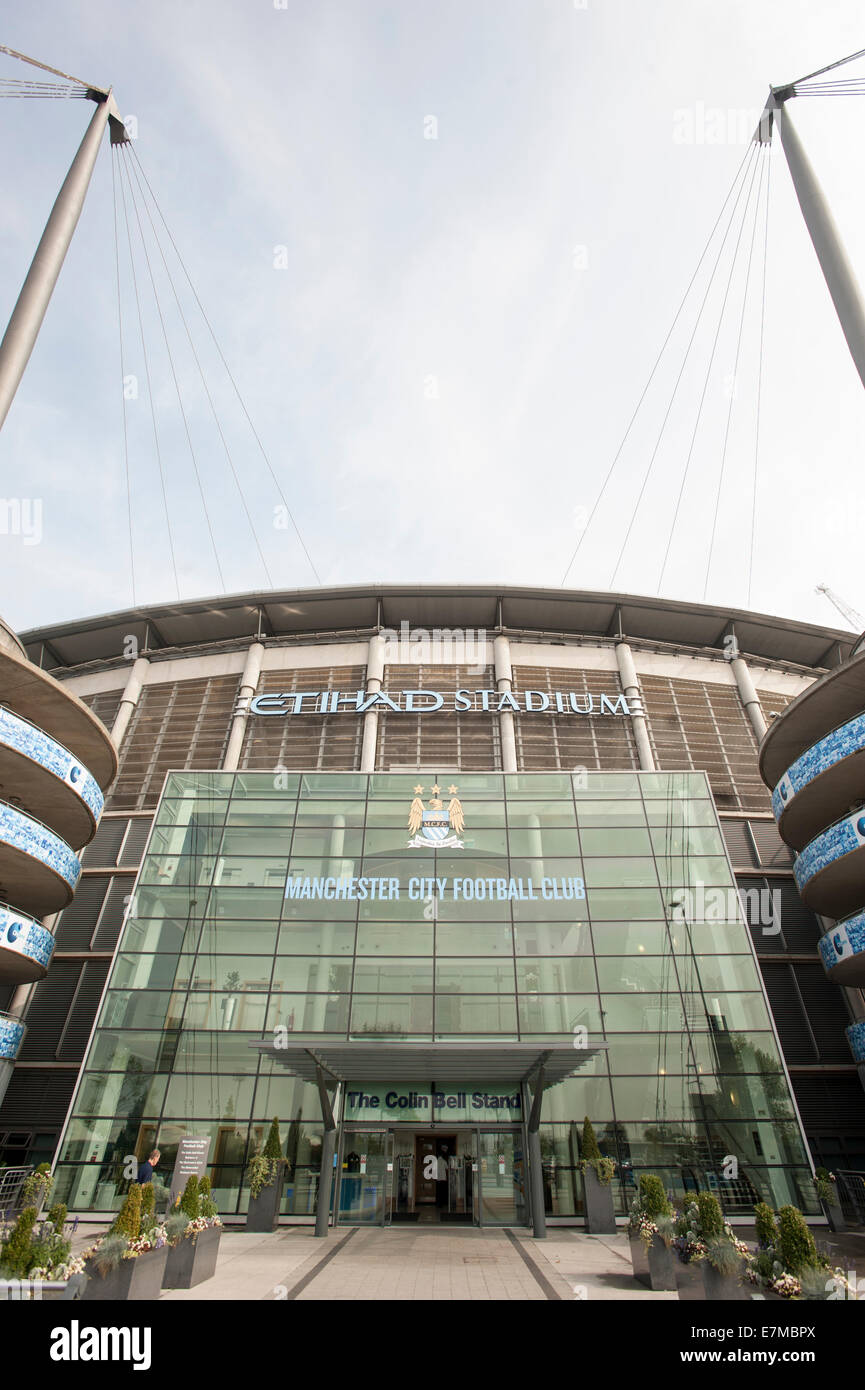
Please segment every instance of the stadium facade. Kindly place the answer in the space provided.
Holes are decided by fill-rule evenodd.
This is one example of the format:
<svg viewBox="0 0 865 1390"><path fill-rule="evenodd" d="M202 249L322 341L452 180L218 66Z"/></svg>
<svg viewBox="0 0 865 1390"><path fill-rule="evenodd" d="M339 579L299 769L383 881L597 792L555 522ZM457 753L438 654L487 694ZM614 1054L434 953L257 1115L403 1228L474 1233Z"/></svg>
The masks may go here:
<svg viewBox="0 0 865 1390"><path fill-rule="evenodd" d="M855 638L830 629L718 608L616 595L486 587L415 586L266 593L136 610L23 634L29 656L112 729L120 764L98 831L85 851L77 896L57 920L55 962L29 998L26 1035L0 1115L0 1155L7 1163L57 1157L57 1196L76 1211L110 1211L120 1203L123 1158L159 1145L169 1169L181 1138L206 1135L220 1211L241 1218L248 1199L241 1175L276 1114L289 1164L283 1206L285 1220L313 1221L322 1174L336 1173L332 1200L340 1221L457 1220L490 1224L582 1220L578 1133L586 1114L617 1163L616 1202L622 1216L639 1171L662 1172L673 1192L713 1189L734 1219L760 1198L818 1214L810 1164L865 1170L865 1099L846 1035L865 1014L861 990L824 965L821 921L797 894L789 835L780 838L757 756L768 727L824 675L849 661Z"/></svg>

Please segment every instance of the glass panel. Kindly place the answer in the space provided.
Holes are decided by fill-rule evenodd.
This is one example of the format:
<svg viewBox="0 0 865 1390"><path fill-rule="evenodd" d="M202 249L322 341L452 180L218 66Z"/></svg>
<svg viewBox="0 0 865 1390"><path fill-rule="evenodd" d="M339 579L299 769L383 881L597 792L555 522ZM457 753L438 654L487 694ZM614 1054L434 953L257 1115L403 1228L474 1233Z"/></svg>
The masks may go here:
<svg viewBox="0 0 865 1390"><path fill-rule="evenodd" d="M597 987L594 961L589 956L557 959L548 957L521 959L517 964L517 985L520 992L527 993L556 994L594 991Z"/></svg>
<svg viewBox="0 0 865 1390"><path fill-rule="evenodd" d="M483 1129L479 1133L479 1145L481 1225L525 1225L528 1221L526 1166L521 1134L508 1131L495 1132Z"/></svg>
<svg viewBox="0 0 865 1390"><path fill-rule="evenodd" d="M369 960L358 960L355 965L353 989L357 992L384 993L433 992L433 970L432 961L416 960L407 962L397 958L377 958Z"/></svg>
<svg viewBox="0 0 865 1390"><path fill-rule="evenodd" d="M585 879L588 888L617 887L622 888L649 886L655 888L658 880L654 860L650 858L623 858L589 859L584 860Z"/></svg>
<svg viewBox="0 0 865 1390"><path fill-rule="evenodd" d="M490 960L462 958L454 961L436 961L436 991L457 994L474 993L515 994L515 984L513 958Z"/></svg>
<svg viewBox="0 0 865 1390"><path fill-rule="evenodd" d="M572 829L550 828L539 825L533 828L530 824L527 828L510 828L509 833L510 852L512 856L551 857L571 856L575 857L580 855L580 844L576 828Z"/></svg>
<svg viewBox="0 0 865 1390"><path fill-rule="evenodd" d="M475 922L438 922L436 929L436 955L440 957L484 954L489 957L513 956L512 930L510 924L486 924Z"/></svg>
<svg viewBox="0 0 865 1390"><path fill-rule="evenodd" d="M435 1024L436 1036L458 1035L479 1037L502 1034L516 1037L517 1031L516 1003L513 994L507 996L485 995L457 995L453 996L438 994L436 998Z"/></svg>
<svg viewBox="0 0 865 1390"><path fill-rule="evenodd" d="M577 1025L585 1026L591 1035L601 1032L601 1016L598 998L595 994L543 996L522 995L519 998L520 1033L555 1033L569 1035Z"/></svg>
<svg viewBox="0 0 865 1390"><path fill-rule="evenodd" d="M360 923L357 934L357 955L362 956L387 956L399 953L403 956L433 956L433 924L383 922L379 923Z"/></svg>
<svg viewBox="0 0 865 1390"><path fill-rule="evenodd" d="M583 856L624 856L647 855L653 853L648 831L643 827L623 827L615 826L608 829L581 828L580 835Z"/></svg>
<svg viewBox="0 0 865 1390"><path fill-rule="evenodd" d="M387 1171L390 1137L386 1131L349 1133L344 1136L342 1169L340 1181L340 1222L379 1225L384 1223L386 1197L390 1184L390 1176Z"/></svg>
<svg viewBox="0 0 865 1390"><path fill-rule="evenodd" d="M351 1013L351 1032L353 1036L370 1036L429 1037L432 1032L433 999L431 995L406 996L402 995L366 995L354 994Z"/></svg>

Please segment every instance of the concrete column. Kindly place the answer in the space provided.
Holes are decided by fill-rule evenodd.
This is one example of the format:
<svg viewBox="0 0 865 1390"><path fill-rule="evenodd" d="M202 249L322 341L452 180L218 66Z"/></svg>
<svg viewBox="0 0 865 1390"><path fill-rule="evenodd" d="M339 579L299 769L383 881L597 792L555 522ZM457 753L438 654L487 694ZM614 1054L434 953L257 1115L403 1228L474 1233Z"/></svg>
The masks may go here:
<svg viewBox="0 0 865 1390"><path fill-rule="evenodd" d="M382 686L384 671L385 639L381 634L376 634L369 640L368 649L366 683L366 691L367 695L379 692ZM378 709L374 707L364 714L360 771L365 772L373 772L375 768L378 726Z"/></svg>
<svg viewBox="0 0 865 1390"><path fill-rule="evenodd" d="M225 753L221 767L226 771L235 771L238 765L241 749L249 715L249 704L256 691L259 680L265 648L260 642L253 642L248 649Z"/></svg>
<svg viewBox="0 0 865 1390"><path fill-rule="evenodd" d="M865 386L865 302L834 219L793 124L786 105L782 103L775 108L782 144L799 204L857 371Z"/></svg>
<svg viewBox="0 0 865 1390"><path fill-rule="evenodd" d="M108 117L114 109L112 99L103 99L98 104L55 202L21 290L0 347L0 427L4 422L33 348L81 212Z"/></svg>
<svg viewBox="0 0 865 1390"><path fill-rule="evenodd" d="M512 693L512 671L509 640L505 635L498 635L494 641L494 655L496 688L499 695ZM502 710L499 715L500 733L502 756L502 768L504 772L514 772L518 771L514 718L512 710Z"/></svg>
<svg viewBox="0 0 865 1390"><path fill-rule="evenodd" d="M743 657L735 657L731 662L740 697L750 721L758 742L762 741L767 729L767 725L749 669Z"/></svg>
<svg viewBox="0 0 865 1390"><path fill-rule="evenodd" d="M642 697L632 653L630 646L624 642L617 642L615 649L621 683L631 714L631 719L637 749L640 771L657 771L652 749Z"/></svg>
<svg viewBox="0 0 865 1390"><path fill-rule="evenodd" d="M150 664L147 658L139 657L133 663L111 731L112 738L119 751L133 712L138 702Z"/></svg>

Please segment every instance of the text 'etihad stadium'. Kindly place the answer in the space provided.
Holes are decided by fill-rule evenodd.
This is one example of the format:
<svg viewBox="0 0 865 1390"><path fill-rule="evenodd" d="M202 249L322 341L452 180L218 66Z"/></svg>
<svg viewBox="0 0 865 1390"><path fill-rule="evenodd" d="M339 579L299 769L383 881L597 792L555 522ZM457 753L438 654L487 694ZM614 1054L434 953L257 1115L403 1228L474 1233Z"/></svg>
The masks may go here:
<svg viewBox="0 0 865 1390"><path fill-rule="evenodd" d="M506 711L521 713L546 712L563 714L628 716L644 712L633 698L630 706L624 694L611 697L603 693L596 697L592 693L530 690L514 693L483 689L459 689L447 696L453 702L445 706L445 694L425 689L412 689L392 692L359 690L344 694L337 690L284 692L275 692L256 696L249 701L248 710L252 715L271 716L310 714L362 713L380 705L396 713L427 714L446 708L458 712L474 711L500 713ZM242 710L246 705L240 700L237 709Z"/></svg>

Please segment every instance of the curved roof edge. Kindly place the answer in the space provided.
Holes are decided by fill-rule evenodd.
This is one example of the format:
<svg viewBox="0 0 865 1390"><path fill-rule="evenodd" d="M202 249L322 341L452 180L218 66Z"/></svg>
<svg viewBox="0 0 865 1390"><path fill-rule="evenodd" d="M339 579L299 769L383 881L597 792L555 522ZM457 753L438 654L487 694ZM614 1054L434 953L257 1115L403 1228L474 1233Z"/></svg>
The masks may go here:
<svg viewBox="0 0 865 1390"><path fill-rule="evenodd" d="M49 671L129 656L129 637L135 638L140 651L184 648L255 637L299 639L321 633L366 633L381 627L397 630L403 621L413 627L544 633L610 639L620 635L644 642L723 651L725 637L734 631L739 651L754 658L821 671L839 665L850 656L858 634L739 609L617 593L514 586L411 583L262 591L152 605L32 629L20 635L30 658Z"/></svg>

